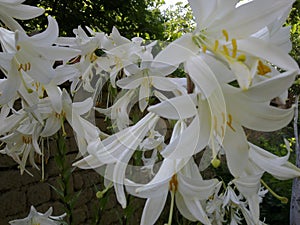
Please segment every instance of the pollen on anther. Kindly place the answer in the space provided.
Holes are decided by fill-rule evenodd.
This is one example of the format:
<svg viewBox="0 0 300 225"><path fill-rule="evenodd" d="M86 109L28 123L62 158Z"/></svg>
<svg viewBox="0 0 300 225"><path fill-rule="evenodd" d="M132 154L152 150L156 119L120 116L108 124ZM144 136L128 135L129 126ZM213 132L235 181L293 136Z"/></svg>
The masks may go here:
<svg viewBox="0 0 300 225"><path fill-rule="evenodd" d="M170 191L176 192L178 187L178 182L176 174L174 174L169 182L169 187Z"/></svg>
<svg viewBox="0 0 300 225"><path fill-rule="evenodd" d="M223 45L223 50L226 56L229 56L229 51L226 45Z"/></svg>
<svg viewBox="0 0 300 225"><path fill-rule="evenodd" d="M232 48L233 46L232 53L232 57L235 58L237 54L237 43L236 39L232 39Z"/></svg>
<svg viewBox="0 0 300 225"><path fill-rule="evenodd" d="M219 46L219 41L217 40L215 40L214 49L214 51L218 51L217 50Z"/></svg>
<svg viewBox="0 0 300 225"><path fill-rule="evenodd" d="M246 56L243 54L242 54L238 56L237 59L237 60L241 62L245 62L246 60Z"/></svg>
<svg viewBox="0 0 300 225"><path fill-rule="evenodd" d="M270 72L271 72L271 71L270 67L264 64L259 60L257 68L258 72L257 70L258 75L264 75Z"/></svg>
<svg viewBox="0 0 300 225"><path fill-rule="evenodd" d="M207 47L204 45L202 45L202 49L203 53L206 53Z"/></svg>
<svg viewBox="0 0 300 225"><path fill-rule="evenodd" d="M18 68L18 70L19 72L22 68L23 70L23 65L21 63Z"/></svg>
<svg viewBox="0 0 300 225"><path fill-rule="evenodd" d="M226 41L227 41L229 40L229 36L227 31L223 29L222 32L222 33L224 36Z"/></svg>
<svg viewBox="0 0 300 225"><path fill-rule="evenodd" d="M234 127L232 125L232 121L233 119L231 114L228 114L228 118L227 125L235 132L236 131Z"/></svg>

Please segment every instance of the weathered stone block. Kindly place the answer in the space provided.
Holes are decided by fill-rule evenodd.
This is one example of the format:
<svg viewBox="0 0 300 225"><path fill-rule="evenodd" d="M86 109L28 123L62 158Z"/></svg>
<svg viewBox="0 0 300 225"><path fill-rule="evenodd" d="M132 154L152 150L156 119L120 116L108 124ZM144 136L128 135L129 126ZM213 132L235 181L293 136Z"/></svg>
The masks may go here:
<svg viewBox="0 0 300 225"><path fill-rule="evenodd" d="M27 194L28 202L29 205L37 205L50 201L51 197L51 195L50 186L46 183L39 183L35 185L28 188Z"/></svg>
<svg viewBox="0 0 300 225"><path fill-rule="evenodd" d="M0 217L5 217L10 215L14 215L20 213L24 213L24 211L27 211L26 202L26 195L24 191L20 191L12 190L10 191L9 191L0 195L0 210L1 214Z"/></svg>

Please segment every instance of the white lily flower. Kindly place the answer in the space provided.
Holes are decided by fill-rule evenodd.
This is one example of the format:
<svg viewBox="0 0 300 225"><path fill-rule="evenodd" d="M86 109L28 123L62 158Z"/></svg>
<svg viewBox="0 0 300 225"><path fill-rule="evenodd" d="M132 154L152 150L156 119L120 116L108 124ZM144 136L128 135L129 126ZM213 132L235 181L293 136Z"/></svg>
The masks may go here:
<svg viewBox="0 0 300 225"><path fill-rule="evenodd" d="M121 97L116 100L112 106L106 109L95 107L95 110L99 112L104 114L110 118L112 122L112 126L117 126L117 130L122 130L126 128L131 124L131 120L129 118L129 112L133 104L133 102L135 94L135 90L129 90Z"/></svg>
<svg viewBox="0 0 300 225"><path fill-rule="evenodd" d="M30 37L23 32L18 31L12 32L0 27L0 39L4 52L0 54L5 56L0 58L0 65L3 69L7 68L6 74L7 78L5 87L0 98L0 104L5 104L14 97L21 84L26 85L26 75L40 84L40 86L49 84L57 75L53 65L56 60L68 60L79 54L79 51L65 47L53 46L58 36L58 26L56 20L49 16L48 18L49 24L46 30L43 32ZM10 57L8 61L5 57L6 53ZM30 87L25 87L30 91Z"/></svg>
<svg viewBox="0 0 300 225"><path fill-rule="evenodd" d="M85 117L85 114L89 112L92 108L93 101L90 97L81 102L72 102L71 98L67 92L64 89L57 100L61 102L62 106L61 111L57 112L55 108L49 98L43 98L39 104L39 110L41 113L45 122L43 129L39 135L43 137L48 137L56 133L60 129L62 129L64 135L68 135L65 132L64 119L68 122L76 135L77 142L79 150L82 155L86 153L87 144L99 137L100 133L99 129Z"/></svg>
<svg viewBox="0 0 300 225"><path fill-rule="evenodd" d="M148 113L145 117L141 119L138 123L130 127L124 129L107 138L102 141L98 138L91 142L89 144L87 148L89 155L85 157L72 165L85 169L92 168L98 168L104 165L108 165L106 169L106 178L109 180L114 182L114 186L119 203L120 203L124 209L126 206L126 199L123 184L124 181L126 168L130 159L139 146L142 142L149 131L154 128L159 118L158 116L153 113Z"/></svg>
<svg viewBox="0 0 300 225"><path fill-rule="evenodd" d="M148 104L151 93L153 88L154 88L160 91L174 91L179 89L177 85L171 79L166 77L166 76L171 74L175 69L177 67L171 66L160 66L159 68L155 68L151 66L151 61L142 61L140 67L135 70L137 70L135 74L131 74L127 77L117 81L117 85L123 89L139 89L139 107L141 111L144 111Z"/></svg>
<svg viewBox="0 0 300 225"><path fill-rule="evenodd" d="M0 20L8 27L12 30L17 30L24 31L23 29L18 23L15 19L26 20L34 18L39 16L44 13L44 9L32 6L21 4L26 0L9 0L11 1L5 0L1 0L0 3Z"/></svg>
<svg viewBox="0 0 300 225"><path fill-rule="evenodd" d="M31 165L38 169L39 169L34 160L34 154L36 153L42 155L38 142L39 134L42 128L40 124L36 121L31 121L27 119L13 132L4 136L0 138L1 142L6 143L5 149L1 150L1 153L6 154L14 159L20 166L21 175L25 171L29 173L25 168L28 157L29 157L29 161Z"/></svg>
<svg viewBox="0 0 300 225"><path fill-rule="evenodd" d="M203 180L193 160L182 160L164 159L158 172L150 182L144 185L135 183L126 179L126 187L128 192L132 195L147 199L143 212L141 222L142 225L151 225L155 223L163 209L167 199L168 192L171 192L172 199L170 212L172 216L172 212L175 200L177 207L183 216L192 221L199 221L205 224L211 224L204 210L202 201L206 200L215 192L218 181L215 179L207 180ZM171 224L170 219L168 224Z"/></svg>
<svg viewBox="0 0 300 225"><path fill-rule="evenodd" d="M245 90L251 86L252 80L257 70L257 64L247 65L247 58L256 58L268 61L284 69L289 70L298 71L298 65L286 52L276 45L278 43L271 43L252 36L253 35L279 18L291 7L293 1L267 0L262 1L254 0L245 4L236 7L237 0L233 0L220 2L216 0L211 1L208 3L204 0L189 0L191 6L197 23L197 27L193 34L187 33L172 43L156 56L155 61L172 65L177 65L182 62L186 61L198 54L200 49L202 50L201 55L213 54L218 58L215 60L220 60L226 62L235 75L240 87ZM263 68L269 68L265 64ZM268 70L263 70L264 73Z"/></svg>
<svg viewBox="0 0 300 225"><path fill-rule="evenodd" d="M293 117L293 108L287 109L281 109L270 106L270 100L285 91L293 81L294 76L294 72L287 72L278 76L256 84L246 91L227 85L222 85L222 92L225 98L227 110L227 116L223 112L221 121L226 119L226 131L224 135L225 127L219 125L218 120L210 116L213 109L208 107L207 100L203 100L195 94L179 96L162 102L147 109L150 111L156 113L164 118L180 120L189 118L193 118L190 124L185 131L180 137L177 142L170 143L161 153L164 157L173 158L184 158L192 155L204 148L209 144L212 145L218 143L223 146L227 157L227 162L230 170L235 177L239 176L247 166L249 154L249 147L242 125L250 129L265 131L272 131L280 129L289 123ZM215 126L219 126L224 138L222 143L217 136L212 136L210 132ZM212 160L217 156L217 146L212 153ZM269 91L271 86L273 92ZM210 122L207 118L210 118ZM189 146L188 150L186 146Z"/></svg>
<svg viewBox="0 0 300 225"><path fill-rule="evenodd" d="M40 225L59 225L63 224L62 222L64 216L65 218L66 214L66 213L63 214L59 216L51 216L53 210L51 206L44 214L37 211L34 207L35 206L31 206L30 212L28 216L27 217L23 219L19 219L15 220L9 222L10 225Z"/></svg>

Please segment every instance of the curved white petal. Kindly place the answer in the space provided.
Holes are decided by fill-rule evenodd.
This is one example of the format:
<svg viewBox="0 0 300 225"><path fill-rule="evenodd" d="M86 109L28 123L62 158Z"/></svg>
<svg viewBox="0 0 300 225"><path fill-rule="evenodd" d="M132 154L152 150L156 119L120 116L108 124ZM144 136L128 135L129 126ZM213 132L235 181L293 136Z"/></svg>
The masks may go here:
<svg viewBox="0 0 300 225"><path fill-rule="evenodd" d="M165 158L174 159L181 159L190 157L196 153L200 151L208 144L209 140L209 135L202 135L201 124L198 116L196 116L193 120L191 124L184 130L183 130L182 134L172 141L161 153ZM203 133L204 132L208 133L209 131L204 130Z"/></svg>
<svg viewBox="0 0 300 225"><path fill-rule="evenodd" d="M60 114L62 110L62 102L61 98L62 92L58 86L55 83L51 82L50 83L44 86L47 93L49 97L53 107L56 112Z"/></svg>
<svg viewBox="0 0 300 225"><path fill-rule="evenodd" d="M151 76L150 78L152 82L152 84L156 89L164 91L169 91L176 90L178 86L173 82L172 83L172 79L170 78L155 76Z"/></svg>
<svg viewBox="0 0 300 225"><path fill-rule="evenodd" d="M299 68L297 63L296 62L290 55L280 48L269 42L255 38L247 38L249 39L239 40L237 41L237 45L239 50L244 51L253 55L264 59L278 66L282 69L285 69L294 71L298 71Z"/></svg>
<svg viewBox="0 0 300 225"><path fill-rule="evenodd" d="M281 16L282 13L294 3L290 0L266 0L262 1L254 0L242 5L238 7L225 17L222 18L222 21L218 20L214 21L214 23L210 25L214 28L212 29L221 31L223 29L227 30L229 34L234 38L241 38L246 37L258 31L267 25L268 25L276 19Z"/></svg>
<svg viewBox="0 0 300 225"><path fill-rule="evenodd" d="M228 94L226 97L226 101L232 115L233 119L242 125L250 129L262 131L272 131L280 129L288 124L292 120L294 113L293 107L288 109L282 109L270 106L269 102L258 102L250 101L250 99L245 97L241 95L237 96L237 95Z"/></svg>
<svg viewBox="0 0 300 225"><path fill-rule="evenodd" d="M186 205L183 197L180 192L177 192L175 195L176 206L182 215L189 220L194 222L195 221L197 220L192 214L189 210Z"/></svg>
<svg viewBox="0 0 300 225"><path fill-rule="evenodd" d="M120 204L121 204L122 208L126 208L127 201L124 189L124 182L127 165L134 152L133 152L129 150L123 152L123 156L115 165L113 175L114 188L115 190L117 199Z"/></svg>
<svg viewBox="0 0 300 225"><path fill-rule="evenodd" d="M250 143L249 142L250 148L249 156L253 163L259 167L260 169L269 173L278 179L282 180L291 179L296 177L300 177L300 169L291 163L286 160L288 160L290 151L289 150L287 155L282 157L279 157L261 148Z"/></svg>
<svg viewBox="0 0 300 225"><path fill-rule="evenodd" d="M184 198L185 205L186 205L188 209L191 213L197 220L201 222L205 225L210 225L211 223L202 206L199 200L192 199L186 198Z"/></svg>
<svg viewBox="0 0 300 225"><path fill-rule="evenodd" d="M41 133L40 136L45 137L49 137L53 135L60 129L61 125L61 120L58 118L54 116L52 116L48 118L45 124L44 128Z"/></svg>
<svg viewBox="0 0 300 225"><path fill-rule="evenodd" d="M216 185L218 184L218 180L216 179L206 180L202 180L196 179L192 177L183 176L183 175L179 173L177 177L180 185L178 185L178 190L184 197L193 198L200 200L207 200L215 191Z"/></svg>
<svg viewBox="0 0 300 225"><path fill-rule="evenodd" d="M41 8L36 7L27 5L14 5L6 4L3 6L7 14L14 18L22 20L25 20L33 18L39 16L44 13L45 10Z"/></svg>
<svg viewBox="0 0 300 225"><path fill-rule="evenodd" d="M123 89L133 89L139 87L142 83L144 79L144 77L132 75L132 76L127 77L117 81L116 83L117 85L118 86Z"/></svg>
<svg viewBox="0 0 300 225"><path fill-rule="evenodd" d="M230 126L229 128L228 126L223 143L223 147L225 151L228 168L233 176L238 177L243 173L248 164L249 152L249 148L246 137L242 128L238 123L232 122Z"/></svg>
<svg viewBox="0 0 300 225"><path fill-rule="evenodd" d="M208 22L207 19L209 17L213 14L217 5L218 4L216 0L205 1L201 0L189 0L189 3L192 9L192 10L194 17L196 20L197 25L203 29L207 27L202 27Z"/></svg>
<svg viewBox="0 0 300 225"><path fill-rule="evenodd" d="M0 101L0 105L6 104L7 103L16 96L17 91L19 88L21 84L21 80L19 76L19 72L17 70L17 66L14 62L16 61L14 59L13 62L10 72L9 70L8 78L0 85L3 87L5 87L1 90Z"/></svg>
<svg viewBox="0 0 300 225"><path fill-rule="evenodd" d="M172 119L184 119L189 118L197 114L196 101L196 95L192 94L190 95L184 95L172 98L157 104L153 106L148 107L148 111L155 113L160 116L165 118Z"/></svg>
<svg viewBox="0 0 300 225"><path fill-rule="evenodd" d="M41 46L50 46L54 43L55 43L57 39L59 34L59 30L58 25L56 21L53 17L49 16L47 17L48 21L48 25L46 30L42 32L32 36L29 38L33 43L34 41L34 45Z"/></svg>
<svg viewBox="0 0 300 225"><path fill-rule="evenodd" d="M142 215L141 221L141 225L154 225L157 220L159 217L165 205L167 199L168 191L166 191L162 193L161 196L154 198L150 198L146 201Z"/></svg>
<svg viewBox="0 0 300 225"><path fill-rule="evenodd" d="M296 73L293 71L288 71L263 81L255 84L245 91L240 91L240 93L238 94L245 95L248 97L253 101L261 101L259 102L269 101L274 98L279 96L289 88L293 83L295 79Z"/></svg>
<svg viewBox="0 0 300 225"><path fill-rule="evenodd" d="M166 65L169 65L174 66L186 61L189 57L193 56L199 51L199 47L193 42L192 34L188 33L186 34L185 34L181 37L170 44L164 49L154 58L154 62L153 66L157 65L157 63L162 63Z"/></svg>

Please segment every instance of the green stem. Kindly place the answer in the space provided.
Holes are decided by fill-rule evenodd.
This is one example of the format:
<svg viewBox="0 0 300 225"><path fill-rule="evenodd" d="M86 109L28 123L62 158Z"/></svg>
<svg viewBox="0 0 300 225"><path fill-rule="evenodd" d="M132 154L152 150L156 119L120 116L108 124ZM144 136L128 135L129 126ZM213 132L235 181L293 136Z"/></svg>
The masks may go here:
<svg viewBox="0 0 300 225"><path fill-rule="evenodd" d="M261 178L261 182L274 197L281 201L281 203L286 204L288 203L288 199L286 197L280 196L271 189Z"/></svg>

